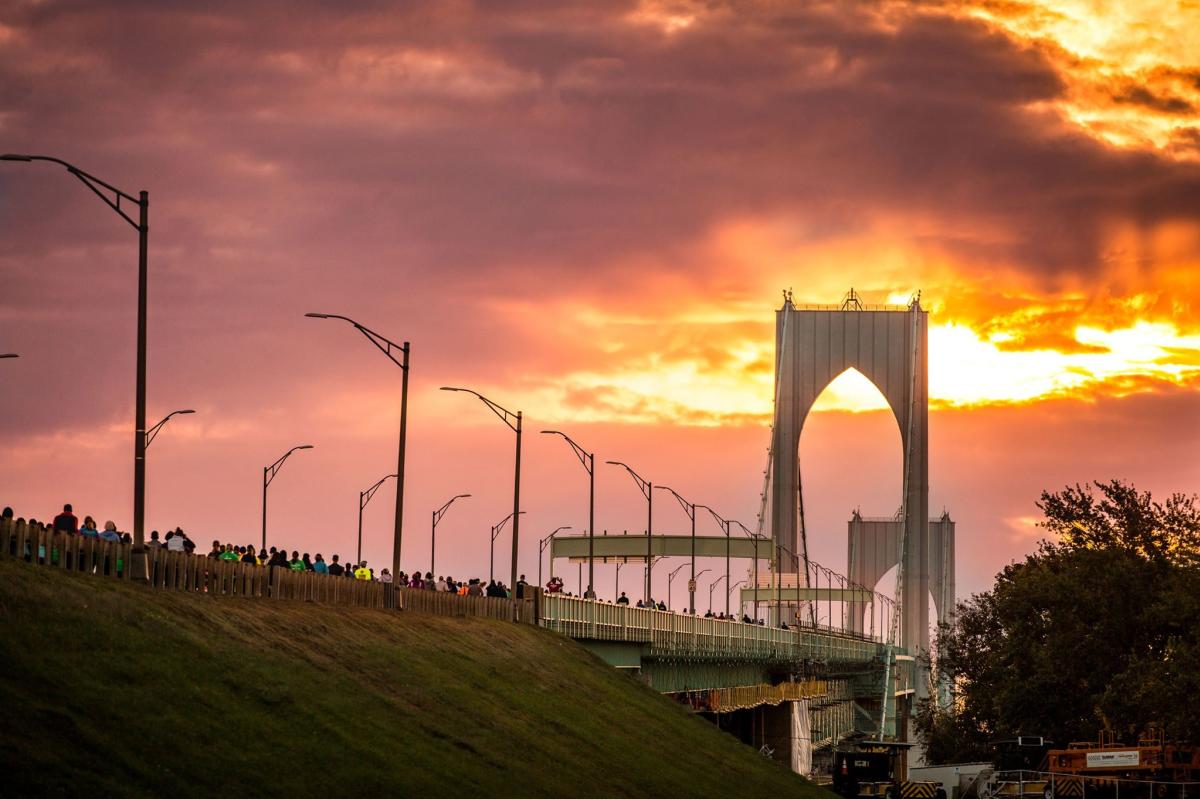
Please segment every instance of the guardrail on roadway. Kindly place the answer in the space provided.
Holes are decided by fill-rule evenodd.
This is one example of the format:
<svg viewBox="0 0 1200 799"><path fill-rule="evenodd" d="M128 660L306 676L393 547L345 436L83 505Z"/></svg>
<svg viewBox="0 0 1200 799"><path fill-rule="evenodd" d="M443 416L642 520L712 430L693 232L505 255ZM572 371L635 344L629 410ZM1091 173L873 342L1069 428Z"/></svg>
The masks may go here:
<svg viewBox="0 0 1200 799"><path fill-rule="evenodd" d="M35 565L128 582L139 582L152 588L216 596L303 601L325 604L389 609L397 607L408 610L452 617L481 617L534 624L536 609L533 602L394 587L387 583L224 560L151 546L145 548L146 580L135 580L129 565L132 559L132 544L106 541L79 534L56 532L43 525L29 523L22 519L0 519L0 557L15 557Z"/></svg>
<svg viewBox="0 0 1200 799"><path fill-rule="evenodd" d="M867 661L884 654L886 645L876 640L829 628L802 627L795 629L785 629L634 607L548 593L542 596L540 618L543 626L574 638L648 644L648 654L653 657L686 657L715 659L737 657L780 660Z"/></svg>

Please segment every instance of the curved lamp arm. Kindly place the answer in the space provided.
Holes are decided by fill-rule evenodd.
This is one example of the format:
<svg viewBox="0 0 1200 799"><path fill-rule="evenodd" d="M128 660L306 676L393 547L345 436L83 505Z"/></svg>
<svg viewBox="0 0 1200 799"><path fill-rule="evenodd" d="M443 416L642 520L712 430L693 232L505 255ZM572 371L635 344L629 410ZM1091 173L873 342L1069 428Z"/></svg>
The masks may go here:
<svg viewBox="0 0 1200 799"><path fill-rule="evenodd" d="M174 416L184 414L194 414L196 410L187 409L173 411L164 418L145 432L145 441L144 446L148 447L162 427Z"/></svg>

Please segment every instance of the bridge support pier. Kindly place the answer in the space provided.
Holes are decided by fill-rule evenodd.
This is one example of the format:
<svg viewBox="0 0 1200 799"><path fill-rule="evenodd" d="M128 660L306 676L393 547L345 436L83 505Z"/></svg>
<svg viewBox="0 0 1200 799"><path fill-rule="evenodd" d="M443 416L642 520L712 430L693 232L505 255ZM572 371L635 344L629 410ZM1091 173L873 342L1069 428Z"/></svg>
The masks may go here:
<svg viewBox="0 0 1200 799"><path fill-rule="evenodd" d="M744 743L757 749L765 755L787 766L795 773L807 776L811 774L813 759L809 700L798 700L734 711L708 715L721 730L732 734Z"/></svg>

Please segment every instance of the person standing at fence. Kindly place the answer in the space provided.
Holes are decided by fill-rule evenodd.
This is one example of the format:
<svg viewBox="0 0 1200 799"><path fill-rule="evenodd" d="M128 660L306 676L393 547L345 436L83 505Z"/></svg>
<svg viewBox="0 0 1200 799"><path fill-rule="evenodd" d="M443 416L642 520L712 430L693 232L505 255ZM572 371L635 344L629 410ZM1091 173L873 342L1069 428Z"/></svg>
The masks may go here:
<svg viewBox="0 0 1200 799"><path fill-rule="evenodd" d="M53 531L60 532L74 533L78 531L78 519L75 515L71 504L69 503L63 505L63 511L54 517L53 524Z"/></svg>
<svg viewBox="0 0 1200 799"><path fill-rule="evenodd" d="M393 582L393 577L391 574L389 569L385 568L381 571L379 580L381 583L392 584Z"/></svg>
<svg viewBox="0 0 1200 799"><path fill-rule="evenodd" d="M99 533L99 538L104 541L117 543L121 543L121 535L117 531L115 523L110 520L105 523L103 532Z"/></svg>
<svg viewBox="0 0 1200 799"><path fill-rule="evenodd" d="M86 537L97 539L99 538L99 532L97 528L97 524L91 516L85 516L83 526L79 529L80 534Z"/></svg>
<svg viewBox="0 0 1200 799"><path fill-rule="evenodd" d="M317 553L313 565L313 572L320 574L328 574L328 566L324 560L321 553Z"/></svg>
<svg viewBox="0 0 1200 799"><path fill-rule="evenodd" d="M303 565L305 571L315 571L314 566L311 560L309 553L304 553L302 557L302 561Z"/></svg>
<svg viewBox="0 0 1200 799"><path fill-rule="evenodd" d="M212 543L212 548L206 557L213 559L217 559L220 558L224 550L219 541L215 540Z"/></svg>
<svg viewBox="0 0 1200 799"><path fill-rule="evenodd" d="M289 564L291 570L296 571L305 571L305 566L303 561L300 557L298 551L293 551L291 560Z"/></svg>
<svg viewBox="0 0 1200 799"><path fill-rule="evenodd" d="M371 578L371 573L367 566L367 561L362 561L354 572L354 577L356 580L369 581Z"/></svg>
<svg viewBox="0 0 1200 799"><path fill-rule="evenodd" d="M224 548L224 550L219 556L221 560L226 561L234 562L240 559L232 544L227 543Z"/></svg>
<svg viewBox="0 0 1200 799"><path fill-rule="evenodd" d="M195 544L184 532L180 527L177 527L175 531L177 539L178 538L182 537L183 551L188 554L193 554L196 548Z"/></svg>
<svg viewBox="0 0 1200 799"><path fill-rule="evenodd" d="M258 559L256 556L255 548L253 545L249 545L244 548L243 554L241 556L241 562L253 565L258 565Z"/></svg>
<svg viewBox="0 0 1200 799"><path fill-rule="evenodd" d="M338 577L343 576L345 569L339 562L339 555L333 554L331 563L328 566L328 573L332 576Z"/></svg>

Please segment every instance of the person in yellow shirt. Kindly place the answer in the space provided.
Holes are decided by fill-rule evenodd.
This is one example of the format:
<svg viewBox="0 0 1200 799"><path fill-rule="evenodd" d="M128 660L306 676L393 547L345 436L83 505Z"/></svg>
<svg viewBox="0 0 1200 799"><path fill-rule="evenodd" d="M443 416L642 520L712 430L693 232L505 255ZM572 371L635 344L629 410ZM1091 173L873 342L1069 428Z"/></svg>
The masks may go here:
<svg viewBox="0 0 1200 799"><path fill-rule="evenodd" d="M359 564L358 569L355 569L354 575L356 580L371 580L372 576L370 570L368 569L365 560Z"/></svg>

